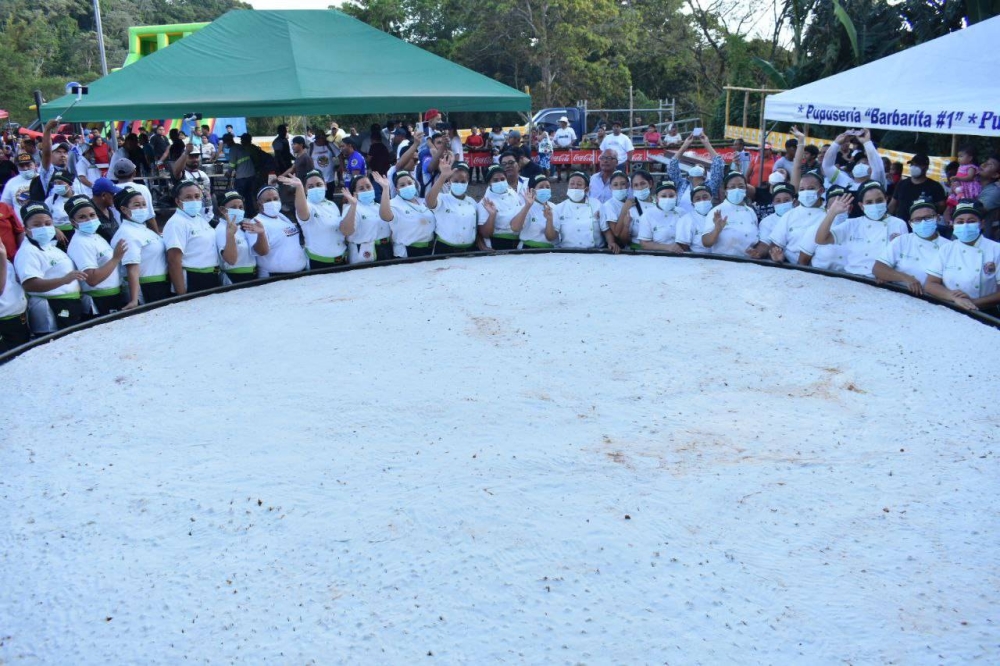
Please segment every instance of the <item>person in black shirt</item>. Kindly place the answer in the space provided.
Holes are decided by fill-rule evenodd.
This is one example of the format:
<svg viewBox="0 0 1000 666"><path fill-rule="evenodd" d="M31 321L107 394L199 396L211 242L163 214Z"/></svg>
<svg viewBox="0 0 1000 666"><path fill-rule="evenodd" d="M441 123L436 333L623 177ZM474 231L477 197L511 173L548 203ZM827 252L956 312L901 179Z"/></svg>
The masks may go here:
<svg viewBox="0 0 1000 666"><path fill-rule="evenodd" d="M939 213L943 212L947 197L944 187L939 183L927 177L927 171L929 167L929 157L924 154L917 154L909 161L910 167L910 177L902 179L895 186L892 198L888 206L889 215L896 215L897 211L905 217L916 200L934 201Z"/></svg>
<svg viewBox="0 0 1000 666"><path fill-rule="evenodd" d="M287 136L287 125L279 125L277 129L277 135L272 144L272 149L278 173L285 174L292 166L293 162L290 145Z"/></svg>

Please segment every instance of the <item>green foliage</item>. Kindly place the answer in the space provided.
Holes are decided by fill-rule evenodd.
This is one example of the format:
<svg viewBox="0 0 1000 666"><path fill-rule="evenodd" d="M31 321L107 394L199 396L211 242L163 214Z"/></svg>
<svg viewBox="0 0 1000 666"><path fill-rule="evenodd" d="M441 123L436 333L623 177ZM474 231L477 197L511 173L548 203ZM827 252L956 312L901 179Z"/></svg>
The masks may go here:
<svg viewBox="0 0 1000 666"><path fill-rule="evenodd" d="M72 80L88 83L100 77L101 68L91 0L0 0L0 90L4 90L4 101L13 121L26 125L36 117L29 107L33 104L33 91L39 89L47 100L63 95L65 84ZM210 21L233 8L251 8L238 0L102 0L101 7L108 67L112 69L122 65L128 50L128 28L134 26Z"/></svg>

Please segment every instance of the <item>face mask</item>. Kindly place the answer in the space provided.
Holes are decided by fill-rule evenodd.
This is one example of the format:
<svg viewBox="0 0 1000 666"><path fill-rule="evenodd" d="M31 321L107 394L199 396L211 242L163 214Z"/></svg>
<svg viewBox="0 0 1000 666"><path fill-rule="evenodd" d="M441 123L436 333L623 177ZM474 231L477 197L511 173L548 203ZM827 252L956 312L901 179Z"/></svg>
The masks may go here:
<svg viewBox="0 0 1000 666"><path fill-rule="evenodd" d="M703 201L694 202L693 207L697 213L701 215L705 215L711 210L713 206L711 200L701 200Z"/></svg>
<svg viewBox="0 0 1000 666"><path fill-rule="evenodd" d="M911 222L911 226L915 234L924 239L928 239L934 235L937 231L937 220L933 218L927 220L923 220L915 222Z"/></svg>
<svg viewBox="0 0 1000 666"><path fill-rule="evenodd" d="M674 210L676 203L676 197L664 197L657 200L657 206L663 211L668 212Z"/></svg>
<svg viewBox="0 0 1000 666"><path fill-rule="evenodd" d="M726 198L728 202L734 205L739 205L744 201L746 194L745 190L741 189L736 189L734 190L727 190L726 194Z"/></svg>
<svg viewBox="0 0 1000 666"><path fill-rule="evenodd" d="M96 233L100 226L100 221L96 219L81 223L79 223L77 227L80 232L87 235L91 235Z"/></svg>
<svg viewBox="0 0 1000 666"><path fill-rule="evenodd" d="M30 170L25 170L20 172L22 176L26 179L34 179L37 175L37 171L32 169L28 169Z"/></svg>
<svg viewBox="0 0 1000 666"><path fill-rule="evenodd" d="M977 222L971 222L969 223L960 223L954 224L953 229L954 236L961 242L970 243L976 240L980 234L980 224Z"/></svg>
<svg viewBox="0 0 1000 666"><path fill-rule="evenodd" d="M202 201L183 201L182 204L182 208L184 212L188 215L193 217L197 215L201 211L202 207Z"/></svg>
<svg viewBox="0 0 1000 666"><path fill-rule="evenodd" d="M689 170L688 175L693 178L700 178L704 177L705 173L704 169L701 167L695 167Z"/></svg>
<svg viewBox="0 0 1000 666"><path fill-rule="evenodd" d="M508 185L506 181L502 181L498 182L490 183L490 191L495 194L500 195L506 194L508 190Z"/></svg>
<svg viewBox="0 0 1000 666"><path fill-rule="evenodd" d="M551 189L543 189L539 190L536 190L536 201L543 204L548 202L551 198L552 193Z"/></svg>
<svg viewBox="0 0 1000 666"><path fill-rule="evenodd" d="M243 218L246 217L246 211L241 208L231 208L228 210L229 214L229 219L232 220L233 224L238 224L243 221Z"/></svg>
<svg viewBox="0 0 1000 666"><path fill-rule="evenodd" d="M804 206L811 207L815 205L819 198L818 192L810 190L804 190L799 192L797 197L799 202Z"/></svg>
<svg viewBox="0 0 1000 666"><path fill-rule="evenodd" d="M773 172L768 178L768 182L773 185L783 183L785 182L785 177L783 173L779 172Z"/></svg>
<svg viewBox="0 0 1000 666"><path fill-rule="evenodd" d="M887 207L886 203L876 203L874 204L868 204L863 206L865 216L873 220L881 220L886 215Z"/></svg>
<svg viewBox="0 0 1000 666"><path fill-rule="evenodd" d="M400 197L407 201L411 200L415 197L417 193L417 189L415 185L409 185L399 188Z"/></svg>
<svg viewBox="0 0 1000 666"><path fill-rule="evenodd" d="M64 184L53 185L53 193L58 196L65 196L68 190L68 186Z"/></svg>
<svg viewBox="0 0 1000 666"><path fill-rule="evenodd" d="M646 187L648 188L634 190L634 194L637 200L645 200L649 198L650 194L650 188Z"/></svg>
<svg viewBox="0 0 1000 666"><path fill-rule="evenodd" d="M468 187L468 183L460 182L451 183L451 194L457 197L461 197L465 195Z"/></svg>
<svg viewBox="0 0 1000 666"><path fill-rule="evenodd" d="M375 198L375 194L374 190L369 190L365 191L359 191L357 194L357 198L359 203L367 205L374 203Z"/></svg>
<svg viewBox="0 0 1000 666"><path fill-rule="evenodd" d="M789 212L793 208L794 204L793 202L785 202L785 203L774 204L775 213L780 217L783 216Z"/></svg>
<svg viewBox="0 0 1000 666"><path fill-rule="evenodd" d="M45 247L53 243L55 238L55 226L44 226L31 229L31 238L43 247Z"/></svg>
<svg viewBox="0 0 1000 666"><path fill-rule="evenodd" d="M307 192L307 198L308 202L315 204L322 202L325 198L325 187L316 187L310 188Z"/></svg>
<svg viewBox="0 0 1000 666"><path fill-rule="evenodd" d="M911 166L909 170L911 178L920 178L923 174L923 169L918 166Z"/></svg>
<svg viewBox="0 0 1000 666"><path fill-rule="evenodd" d="M862 178L868 178L870 171L869 166L865 164L858 164L852 169L852 174L855 179Z"/></svg>
<svg viewBox="0 0 1000 666"><path fill-rule="evenodd" d="M269 217L277 217L280 212L281 208L281 201L270 201L263 203L262 208L265 215Z"/></svg>
<svg viewBox="0 0 1000 666"><path fill-rule="evenodd" d="M150 215L147 209L134 209L129 212L130 216L130 220L134 223L142 225L150 219Z"/></svg>
<svg viewBox="0 0 1000 666"><path fill-rule="evenodd" d="M615 200L622 202L626 200L628 194L627 190L613 190L612 193Z"/></svg>
<svg viewBox="0 0 1000 666"><path fill-rule="evenodd" d="M566 192L570 200L576 203L583 201L585 194L584 189L570 189Z"/></svg>

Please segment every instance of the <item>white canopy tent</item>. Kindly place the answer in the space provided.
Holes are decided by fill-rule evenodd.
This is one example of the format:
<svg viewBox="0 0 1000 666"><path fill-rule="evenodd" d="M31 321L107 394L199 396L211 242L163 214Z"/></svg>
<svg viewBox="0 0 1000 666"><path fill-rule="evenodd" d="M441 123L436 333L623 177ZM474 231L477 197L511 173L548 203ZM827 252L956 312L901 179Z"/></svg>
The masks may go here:
<svg viewBox="0 0 1000 666"><path fill-rule="evenodd" d="M848 71L766 98L764 118L797 123L915 131L963 135L1000 136L1000 78L995 75L1000 67L1000 17L996 17Z"/></svg>

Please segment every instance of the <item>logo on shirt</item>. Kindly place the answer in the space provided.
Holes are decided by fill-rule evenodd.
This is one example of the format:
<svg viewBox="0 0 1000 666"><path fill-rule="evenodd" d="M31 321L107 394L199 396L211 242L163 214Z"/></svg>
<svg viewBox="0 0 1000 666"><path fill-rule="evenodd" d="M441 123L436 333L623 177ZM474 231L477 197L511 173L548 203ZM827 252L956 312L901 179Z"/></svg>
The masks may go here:
<svg viewBox="0 0 1000 666"><path fill-rule="evenodd" d="M290 237L293 236L298 235L299 231L297 227L293 226L289 226L284 228L285 235Z"/></svg>
<svg viewBox="0 0 1000 666"><path fill-rule="evenodd" d="M984 273L989 276L995 275L996 271L996 264L993 262L989 262L984 265Z"/></svg>

